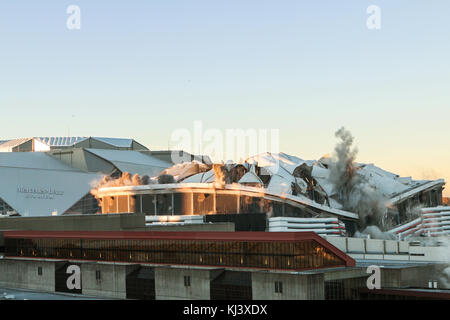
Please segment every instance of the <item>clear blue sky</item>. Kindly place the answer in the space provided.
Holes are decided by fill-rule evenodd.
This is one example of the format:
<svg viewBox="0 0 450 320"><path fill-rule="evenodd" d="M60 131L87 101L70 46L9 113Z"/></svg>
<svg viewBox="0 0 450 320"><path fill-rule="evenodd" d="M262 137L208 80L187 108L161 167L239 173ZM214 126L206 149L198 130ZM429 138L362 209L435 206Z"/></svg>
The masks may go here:
<svg viewBox="0 0 450 320"><path fill-rule="evenodd" d="M418 178L450 177L450 0L424 0L266 1L262 0L142 1L0 1L0 100L1 114L0 139L30 136L63 136L68 135L132 137L153 149L165 148L172 132L178 128L192 129L194 120L202 120L206 128L280 128L281 151L312 160L332 151L336 142L334 132L343 125L354 134L359 150L358 161L372 162L388 170ZM381 31L366 29L366 8L374 3L382 9ZM81 9L81 30L67 30L68 5L78 5Z"/></svg>

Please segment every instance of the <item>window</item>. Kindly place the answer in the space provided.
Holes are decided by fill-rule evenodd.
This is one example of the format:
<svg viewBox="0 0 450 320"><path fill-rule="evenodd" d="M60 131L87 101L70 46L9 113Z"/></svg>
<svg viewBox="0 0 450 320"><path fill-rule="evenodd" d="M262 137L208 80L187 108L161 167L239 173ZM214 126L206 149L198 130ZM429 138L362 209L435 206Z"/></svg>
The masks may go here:
<svg viewBox="0 0 450 320"><path fill-rule="evenodd" d="M196 240L162 239L131 240L126 239L116 240L103 240L85 239L81 240L65 239L7 239L5 241L5 251L7 256L27 256L63 259L79 259L109 261L130 261L138 263L157 263L199 265L210 265L236 267L244 267L272 269L291 269L298 270L329 266L345 265L344 261L325 248L310 240L290 242L270 241L232 240L220 241L201 239ZM101 279L99 270L97 280Z"/></svg>
<svg viewBox="0 0 450 320"><path fill-rule="evenodd" d="M205 193L194 193L193 197L194 203L194 213L197 214L207 214L215 211L214 201L215 197L213 194Z"/></svg>
<svg viewBox="0 0 450 320"><path fill-rule="evenodd" d="M96 271L96 280L101 280L101 271L97 270Z"/></svg>
<svg viewBox="0 0 450 320"><path fill-rule="evenodd" d="M280 281L276 281L275 284L275 292L278 293L283 293L283 283Z"/></svg>
<svg viewBox="0 0 450 320"><path fill-rule="evenodd" d="M216 194L216 213L229 213L234 214L232 213L237 213L238 199L239 198L235 195L223 194Z"/></svg>
<svg viewBox="0 0 450 320"><path fill-rule="evenodd" d="M38 275L41 276L42 276L42 268L40 265L38 268Z"/></svg>
<svg viewBox="0 0 450 320"><path fill-rule="evenodd" d="M117 211L119 213L129 213L129 209L128 196L117 196L117 202L118 206Z"/></svg>
<svg viewBox="0 0 450 320"><path fill-rule="evenodd" d="M184 276L184 286L187 287L191 286L191 277L189 276Z"/></svg>

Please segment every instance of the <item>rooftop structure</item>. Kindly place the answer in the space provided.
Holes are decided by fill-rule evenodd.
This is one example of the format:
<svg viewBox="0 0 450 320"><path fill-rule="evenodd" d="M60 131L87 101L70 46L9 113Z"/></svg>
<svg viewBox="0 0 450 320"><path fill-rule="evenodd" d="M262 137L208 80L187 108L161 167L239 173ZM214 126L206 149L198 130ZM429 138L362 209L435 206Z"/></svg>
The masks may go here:
<svg viewBox="0 0 450 320"><path fill-rule="evenodd" d="M148 149L131 139L99 138L31 138L8 141L0 145L0 150L13 152L0 152L0 217L7 215L34 216L46 216L66 214L72 214L95 213L99 211L97 200L89 192L105 177L120 177L123 173L154 176L173 164L151 156ZM83 146L94 146L101 149L85 148ZM143 153L136 150L148 151Z"/></svg>
<svg viewBox="0 0 450 320"><path fill-rule="evenodd" d="M68 210L77 202L88 194L92 187L92 182L96 181L101 179L101 175L91 172L84 172L68 166L44 153L0 153L0 208L4 214L11 213L19 214L25 216L57 215L63 213Z"/></svg>
<svg viewBox="0 0 450 320"><path fill-rule="evenodd" d="M148 150L146 147L132 139L95 137L32 137L30 138L24 138L0 141L0 152L31 152L48 151L56 149L73 148L90 148L105 149L128 150Z"/></svg>
<svg viewBox="0 0 450 320"><path fill-rule="evenodd" d="M209 157L193 155L183 151L173 151L169 150L151 151L146 147L132 139L109 138L99 137L34 137L25 139L4 140L0 141L0 218L9 215L31 216L46 216L66 214L90 214L99 212L98 202L91 194L91 190L97 186L102 179L109 178L129 177L129 184L135 184L132 180L133 176L146 177L156 177L164 170L170 167L177 161L204 161L210 163Z"/></svg>

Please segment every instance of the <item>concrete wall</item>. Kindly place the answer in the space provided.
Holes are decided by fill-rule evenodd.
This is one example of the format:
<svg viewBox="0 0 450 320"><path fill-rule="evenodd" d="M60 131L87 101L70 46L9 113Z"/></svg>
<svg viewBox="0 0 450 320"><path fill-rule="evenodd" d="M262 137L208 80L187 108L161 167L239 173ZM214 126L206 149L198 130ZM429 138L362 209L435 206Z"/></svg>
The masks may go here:
<svg viewBox="0 0 450 320"><path fill-rule="evenodd" d="M252 271L252 296L254 300L323 300L325 296L325 281L343 280L347 291L346 295L351 296L350 289L356 285L364 287L368 275L363 268L352 268L348 270L332 270L324 273L310 274L298 274L257 271ZM155 289L156 299L161 300L181 299L188 300L210 300L210 282L222 269L210 268L155 266ZM0 259L0 287L22 289L44 292L55 292L55 275L57 260L53 261L29 259L7 259ZM104 298L121 299L126 299L126 276L137 269L140 265L121 263L122 264L86 262L75 261L81 266L82 295L95 296ZM442 272L447 265L428 264L430 265L399 268L381 268L381 287L385 289L410 287L427 288L430 281L438 281L438 288L449 289L446 283L441 280ZM282 293L275 292L275 281L281 281L283 288ZM190 286L184 286L184 276L190 276ZM96 271L100 271L100 279L96 279ZM42 267L42 275L38 274L38 267Z"/></svg>
<svg viewBox="0 0 450 320"><path fill-rule="evenodd" d="M366 268L351 268L347 269L348 268L345 269L328 271L324 273L324 281L330 281L348 279L367 277L370 275L366 273Z"/></svg>
<svg viewBox="0 0 450 320"><path fill-rule="evenodd" d="M409 253L409 242L405 241L400 241L398 242L399 248L399 253Z"/></svg>
<svg viewBox="0 0 450 320"><path fill-rule="evenodd" d="M409 250L410 254L410 260L415 261L435 261L444 262L450 260L450 250L446 247L443 246L439 247L430 247L414 246L410 246Z"/></svg>
<svg viewBox="0 0 450 320"><path fill-rule="evenodd" d="M181 299L188 300L210 300L210 291L211 271L207 269L184 268L170 267L155 267L155 288L156 300L177 300ZM190 281L191 285L187 287L184 284L184 276L190 276Z"/></svg>
<svg viewBox="0 0 450 320"><path fill-rule="evenodd" d="M428 288L429 281L438 281L438 287L441 288L447 288L446 284L441 281L439 281L442 277L441 268L439 268L439 265L426 265L422 266L417 266L413 267L389 269L385 268L381 268L381 288L400 288L405 287Z"/></svg>
<svg viewBox="0 0 450 320"><path fill-rule="evenodd" d="M365 243L364 239L358 238L347 238L347 252L352 253L365 253ZM327 239L327 241L331 240L332 239Z"/></svg>
<svg viewBox="0 0 450 320"><path fill-rule="evenodd" d="M398 254L399 252L399 246L398 241L390 240L386 240L384 241L385 247L385 253L388 254Z"/></svg>
<svg viewBox="0 0 450 320"><path fill-rule="evenodd" d="M0 259L0 287L11 288L16 288L40 291L41 292L54 292L55 288L55 262L51 261L18 260L12 259ZM42 275L38 275L38 268L42 266Z"/></svg>
<svg viewBox="0 0 450 320"><path fill-rule="evenodd" d="M254 300L324 300L324 275L322 274L297 275L281 273L265 272L252 272L252 296ZM282 282L283 293L275 293L275 284L276 280Z"/></svg>
<svg viewBox="0 0 450 320"><path fill-rule="evenodd" d="M387 260L410 261L444 262L450 260L450 254L447 247L441 246L428 247L426 246L413 246L407 241L369 239L357 238L331 237L323 237L330 243L342 251L348 254L355 259L374 259Z"/></svg>
<svg viewBox="0 0 450 320"><path fill-rule="evenodd" d="M69 215L46 217L9 217L0 219L0 248L3 244L3 236L1 231L11 230L46 231L235 231L235 227L234 223L218 223L175 225L167 225L145 226L145 216L141 214L130 214L107 214L85 215Z"/></svg>
<svg viewBox="0 0 450 320"><path fill-rule="evenodd" d="M365 239L365 241L366 253L371 254L383 254L385 249L384 240L370 239Z"/></svg>
<svg viewBox="0 0 450 320"><path fill-rule="evenodd" d="M96 263L84 263L81 265L82 285L82 294L90 296L99 296L109 298L113 298L126 299L126 275L139 267L136 265L116 264ZM96 279L96 272L100 271L100 279Z"/></svg>
<svg viewBox="0 0 450 320"><path fill-rule="evenodd" d="M441 271L449 265L445 264L442 265L430 265L421 267L417 267L404 269L402 271L401 281L402 281L401 285L404 286L408 285L414 287L428 288L429 281L438 281L438 288L442 288L449 289L447 281L442 281L443 275L445 274Z"/></svg>
<svg viewBox="0 0 450 320"><path fill-rule="evenodd" d="M348 251L347 250L347 238L345 237L326 237L325 239L334 246L340 250L344 252Z"/></svg>
<svg viewBox="0 0 450 320"><path fill-rule="evenodd" d="M129 231L134 230L145 230L145 216L138 214L115 214L105 215L98 214L94 215L74 215L43 217L9 217L0 219L0 231L9 230L14 230L63 231L118 231L125 230Z"/></svg>

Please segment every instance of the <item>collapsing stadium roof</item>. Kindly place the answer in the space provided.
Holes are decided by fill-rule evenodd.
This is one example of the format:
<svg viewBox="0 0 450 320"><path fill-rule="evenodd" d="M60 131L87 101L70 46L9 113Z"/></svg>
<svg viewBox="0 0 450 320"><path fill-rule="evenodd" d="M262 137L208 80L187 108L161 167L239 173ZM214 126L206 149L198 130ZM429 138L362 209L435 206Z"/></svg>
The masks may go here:
<svg viewBox="0 0 450 320"><path fill-rule="evenodd" d="M336 208L342 208L342 204L339 203L339 196L331 178L332 171L329 169L332 161L330 157L324 157L316 161L302 159L282 153L278 154L266 153L248 159L247 162L254 163L268 171L273 176L279 176L278 180L285 181L284 186L298 183L301 188L302 193L305 193L304 184L299 178L306 180L311 177L316 181L316 189L319 189L325 197L326 203L328 198L328 206ZM372 164L368 164L356 163L356 173L364 179L368 184L372 188L379 191L385 198L390 199L390 204L395 204L405 197L435 186L442 186L446 182L442 179L432 181L426 180L414 180L410 177L402 177L384 170ZM276 188L285 193L293 193L289 188L282 187L278 184L269 184L268 189Z"/></svg>
<svg viewBox="0 0 450 320"><path fill-rule="evenodd" d="M261 168L259 176L269 176L270 180L265 187L268 191L279 194L308 195L308 187L317 190L323 197L323 199L314 199L320 203L340 210L343 206L339 202L339 196L330 178L331 172L329 168L330 158L324 157L317 161L311 160L305 160L283 153L264 153L247 159L242 165L247 173L251 173L251 166ZM369 185L380 192L394 204L408 196L432 187L445 185L445 181L441 179L432 181L426 180L414 180L410 177L402 177L384 170L372 164L357 163L357 173L367 181ZM166 170L165 174L172 174L178 182L201 183L214 183L216 178L213 169L186 176L184 172L192 172L199 165L194 163L189 164L176 165ZM233 163L223 165L230 171L239 164Z"/></svg>
<svg viewBox="0 0 450 320"><path fill-rule="evenodd" d="M361 213L349 206L348 201L336 181L335 161L329 157L323 157L318 160L305 160L283 153L264 153L249 158L243 163L232 163L209 165L194 161L175 165L163 171L161 175L170 175L175 179L167 184L157 184L155 179L150 179L150 183L156 184L147 187L153 189L177 190L183 188L195 189L202 188L214 188L228 190L239 190L243 192L253 192L272 197L283 198L313 209L318 212L350 218L356 218L361 217ZM405 178L386 171L372 164L354 163L354 175L359 182L358 187L364 191L359 193L358 197L372 197L372 193L377 195L376 201L382 201L383 208L392 207L404 200L435 188L441 189L445 183L443 179L431 181L425 180L414 180L409 177ZM125 188L134 188L141 190L141 187L128 186ZM108 191L100 186L101 192Z"/></svg>

